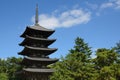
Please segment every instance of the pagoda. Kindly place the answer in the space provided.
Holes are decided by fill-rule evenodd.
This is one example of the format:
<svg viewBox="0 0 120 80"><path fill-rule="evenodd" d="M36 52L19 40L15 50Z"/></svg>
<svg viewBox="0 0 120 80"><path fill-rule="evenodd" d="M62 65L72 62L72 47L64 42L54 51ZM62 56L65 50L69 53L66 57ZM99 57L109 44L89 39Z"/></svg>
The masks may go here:
<svg viewBox="0 0 120 80"><path fill-rule="evenodd" d="M18 45L23 46L24 46L24 49L20 52L17 54L24 56L24 57L21 63L20 63L23 67L22 72L21 70L22 80L50 80L49 77L54 71L54 70L49 68L48 65L52 64L58 61L58 59L53 59L49 58L49 55L53 53L58 49L54 48L48 48L48 46L52 44L52 43L56 41L56 39L49 39L47 38L55 32L55 30L47 29L43 27L38 24L39 20L38 19L38 6L36 6L35 24L36 25L31 26L27 26L25 31L24 32L20 37L24 38L23 42L22 42Z"/></svg>

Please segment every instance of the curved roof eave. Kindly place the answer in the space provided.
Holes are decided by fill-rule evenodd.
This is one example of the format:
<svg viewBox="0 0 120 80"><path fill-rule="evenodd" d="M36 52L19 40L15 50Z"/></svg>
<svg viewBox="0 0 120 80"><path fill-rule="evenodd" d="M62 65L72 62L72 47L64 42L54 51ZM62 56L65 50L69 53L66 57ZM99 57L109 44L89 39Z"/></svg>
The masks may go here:
<svg viewBox="0 0 120 80"><path fill-rule="evenodd" d="M35 47L25 46L26 49L38 50L49 51L56 51L58 49L56 48L43 48Z"/></svg>
<svg viewBox="0 0 120 80"><path fill-rule="evenodd" d="M29 29L31 29L39 31L43 31L50 32L54 32L55 30L45 28L41 26L37 26L36 25L32 26L28 26Z"/></svg>
<svg viewBox="0 0 120 80"><path fill-rule="evenodd" d="M41 73L53 73L55 71L52 69L41 69L29 68L24 68L23 70L28 72L32 72Z"/></svg>
<svg viewBox="0 0 120 80"><path fill-rule="evenodd" d="M32 27L27 26L24 32L20 37L25 37L26 33L32 30L38 31L41 32L46 32L50 33L50 35L55 32L55 30L47 29L42 27L41 26L39 30L39 28L34 26Z"/></svg>
<svg viewBox="0 0 120 80"><path fill-rule="evenodd" d="M39 61L46 61L44 62L48 61L52 61L57 62L59 60L55 58L56 59L44 58L34 58L28 57L24 57L24 60L28 60Z"/></svg>
<svg viewBox="0 0 120 80"><path fill-rule="evenodd" d="M36 40L49 41L56 41L56 39L49 39L41 38L33 37L26 35L26 38Z"/></svg>
<svg viewBox="0 0 120 80"><path fill-rule="evenodd" d="M37 42L41 41L44 41L46 45L48 42L48 46L49 45L56 41L56 39L50 39L38 38L33 37L26 35L26 38L18 45L23 46L25 45L23 44L29 40L39 41Z"/></svg>

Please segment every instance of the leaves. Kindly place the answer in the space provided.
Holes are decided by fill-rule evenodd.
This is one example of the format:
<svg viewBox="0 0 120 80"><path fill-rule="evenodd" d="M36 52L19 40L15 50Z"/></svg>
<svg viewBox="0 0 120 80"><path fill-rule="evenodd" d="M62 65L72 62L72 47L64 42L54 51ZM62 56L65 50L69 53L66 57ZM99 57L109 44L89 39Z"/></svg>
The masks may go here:
<svg viewBox="0 0 120 80"><path fill-rule="evenodd" d="M116 47L109 49L103 48L99 49L96 51L96 55L97 57L93 59L93 58L90 57L91 53L92 53L91 48L92 47L89 47L87 43L84 42L84 40L78 37L75 41L75 45L73 49L69 50L69 54L68 54L63 58L62 56L61 61L57 62L56 64L52 65L52 69L53 68L56 70L54 74L53 75L52 77L51 75L51 80L120 80L120 57L119 53L120 47L117 43L117 47Z"/></svg>
<svg viewBox="0 0 120 80"><path fill-rule="evenodd" d="M0 73L0 80L8 80L8 75L5 73Z"/></svg>
<svg viewBox="0 0 120 80"><path fill-rule="evenodd" d="M4 60L0 59L0 77L3 77L1 78L0 79L1 80L2 78L6 78L2 80L15 80L16 77L15 74L17 70L21 70L21 65L20 67L17 63L21 62L22 58L18 58L12 57L11 58L3 59Z"/></svg>
<svg viewBox="0 0 120 80"><path fill-rule="evenodd" d="M64 58L62 58L62 60L54 65L55 70L56 68L56 73L55 71L54 76L51 77L51 80L61 80L61 78L67 80L82 80L86 79L91 76L93 75L88 72L92 70L91 68L92 68L91 66L93 65L89 64L89 61L91 60L89 60L91 52L92 52L90 47L89 47L87 43L84 42L84 40L78 37L75 41L75 45L73 49L70 50L68 55Z"/></svg>

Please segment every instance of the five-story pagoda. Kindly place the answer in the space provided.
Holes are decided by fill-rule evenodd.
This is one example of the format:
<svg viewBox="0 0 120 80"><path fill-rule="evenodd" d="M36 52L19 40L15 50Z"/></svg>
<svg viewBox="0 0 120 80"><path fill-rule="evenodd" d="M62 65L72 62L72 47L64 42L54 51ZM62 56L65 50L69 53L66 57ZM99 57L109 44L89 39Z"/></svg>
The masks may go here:
<svg viewBox="0 0 120 80"><path fill-rule="evenodd" d="M21 37L25 38L21 44L20 42L20 46L24 46L24 49L20 52L17 54L25 56L24 57L24 58L21 63L24 67L22 71L22 80L49 80L49 76L54 72L54 70L47 67L49 65L58 61L58 59L53 59L49 58L49 55L56 51L58 49L54 48L48 48L49 45L53 43L53 42L57 40L55 39L48 39L48 37L56 31L49 29L47 29L43 27L38 24L39 20L38 22L38 5L36 8L35 25L33 26L27 26L25 31L24 32L21 36Z"/></svg>

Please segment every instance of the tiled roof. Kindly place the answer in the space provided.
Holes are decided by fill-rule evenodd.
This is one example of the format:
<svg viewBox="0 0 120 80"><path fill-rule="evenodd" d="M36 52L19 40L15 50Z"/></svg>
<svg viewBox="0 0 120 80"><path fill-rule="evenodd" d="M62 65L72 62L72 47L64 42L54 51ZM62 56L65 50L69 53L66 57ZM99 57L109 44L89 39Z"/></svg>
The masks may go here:
<svg viewBox="0 0 120 80"><path fill-rule="evenodd" d="M29 72L35 72L39 73L37 72L44 73L51 73L55 71L52 69L39 69L29 68L25 68L22 70Z"/></svg>

